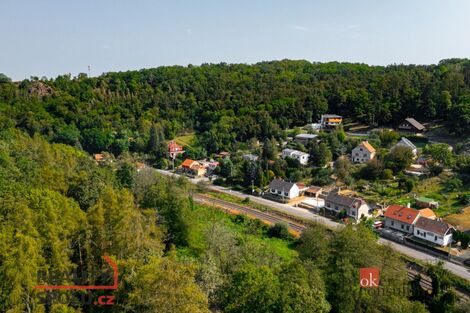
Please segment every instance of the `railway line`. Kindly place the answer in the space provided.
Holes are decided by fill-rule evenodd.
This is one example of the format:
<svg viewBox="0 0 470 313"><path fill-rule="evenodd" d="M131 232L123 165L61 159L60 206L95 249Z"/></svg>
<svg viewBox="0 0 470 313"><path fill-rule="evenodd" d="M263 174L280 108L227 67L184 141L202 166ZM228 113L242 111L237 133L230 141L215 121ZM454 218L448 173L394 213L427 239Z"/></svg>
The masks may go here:
<svg viewBox="0 0 470 313"><path fill-rule="evenodd" d="M193 197L194 201L219 208L220 209L231 214L243 214L251 217L256 218L268 223L273 224L281 222L286 223L290 231L299 236L309 226L305 225L274 212L263 212L259 210L213 197L203 194L194 194ZM432 292L432 281L430 277L410 266L408 266L406 270L410 281L414 279L418 276L420 277L420 284L424 291L428 292ZM457 294L461 297L466 298L470 298L467 294L456 290Z"/></svg>

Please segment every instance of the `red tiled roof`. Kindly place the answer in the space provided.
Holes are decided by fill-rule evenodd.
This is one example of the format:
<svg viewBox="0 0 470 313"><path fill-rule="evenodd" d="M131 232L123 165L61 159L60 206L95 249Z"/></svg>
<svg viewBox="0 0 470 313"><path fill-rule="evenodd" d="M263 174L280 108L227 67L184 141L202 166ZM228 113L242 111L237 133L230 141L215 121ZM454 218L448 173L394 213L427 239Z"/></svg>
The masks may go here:
<svg viewBox="0 0 470 313"><path fill-rule="evenodd" d="M173 140L168 143L168 149L171 151L181 151L182 149L182 147L175 142L176 141L173 141Z"/></svg>
<svg viewBox="0 0 470 313"><path fill-rule="evenodd" d="M419 214L419 211L414 209L394 204L395 205L390 205L386 210L384 214L385 217L400 221L411 225Z"/></svg>
<svg viewBox="0 0 470 313"><path fill-rule="evenodd" d="M187 168L191 168L191 167L196 161L190 159L186 159L182 164L182 167Z"/></svg>

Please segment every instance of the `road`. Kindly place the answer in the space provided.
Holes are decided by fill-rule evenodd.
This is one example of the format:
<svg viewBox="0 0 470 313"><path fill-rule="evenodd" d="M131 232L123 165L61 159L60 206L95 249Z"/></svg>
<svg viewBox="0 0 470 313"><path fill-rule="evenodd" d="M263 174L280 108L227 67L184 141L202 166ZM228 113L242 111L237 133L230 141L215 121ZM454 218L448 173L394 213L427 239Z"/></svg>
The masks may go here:
<svg viewBox="0 0 470 313"><path fill-rule="evenodd" d="M209 184L205 187L209 189L225 193L243 199L247 197L254 202L276 210L292 216L315 221L321 223L330 228L334 229L344 227L344 225L318 215L306 209L295 207L289 205L276 202L266 199L241 193L224 187ZM443 261L445 268L456 275L470 281L470 270L463 266L430 255L412 248L383 238L379 238L378 242L385 245L385 244L389 245L394 249L399 252L415 259L431 263L436 263L439 261ZM155 171L167 176L182 176L168 171L158 169ZM207 178L193 179L195 178L188 178L192 183L196 184L200 182L209 182Z"/></svg>

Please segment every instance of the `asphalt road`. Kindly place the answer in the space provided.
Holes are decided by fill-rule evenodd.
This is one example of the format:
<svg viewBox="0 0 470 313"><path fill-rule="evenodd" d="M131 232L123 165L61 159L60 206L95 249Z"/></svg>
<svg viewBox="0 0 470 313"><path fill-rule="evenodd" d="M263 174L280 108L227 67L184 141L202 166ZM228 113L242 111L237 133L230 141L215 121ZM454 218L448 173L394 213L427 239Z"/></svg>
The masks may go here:
<svg viewBox="0 0 470 313"><path fill-rule="evenodd" d="M291 206L255 196L248 195L219 186L211 185L207 184L207 188L241 198L249 197L251 201L277 210L292 216L315 221L321 223L330 228L339 228L344 227L344 225L318 215L306 209ZM382 238L377 241L382 244L387 244L393 247L397 251L412 258L431 263L436 263L439 261L443 261L446 269L458 276L470 281L470 270L464 266L460 265L438 258L404 245ZM168 171L156 169L156 171L164 175L171 176L182 176ZM202 181L205 182L209 182L208 178L193 179L195 178L188 178L192 183L196 184Z"/></svg>

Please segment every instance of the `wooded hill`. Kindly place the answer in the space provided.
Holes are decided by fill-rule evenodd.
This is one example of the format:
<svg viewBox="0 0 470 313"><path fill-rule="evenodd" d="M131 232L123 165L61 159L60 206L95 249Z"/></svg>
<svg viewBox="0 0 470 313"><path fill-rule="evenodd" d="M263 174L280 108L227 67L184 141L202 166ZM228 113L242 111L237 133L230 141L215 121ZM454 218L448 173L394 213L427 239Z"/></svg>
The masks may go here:
<svg viewBox="0 0 470 313"><path fill-rule="evenodd" d="M0 128L18 127L32 134L40 132L52 141L83 146L89 153L111 149L116 155L126 150L139 152L145 150L152 124L159 123L166 139L185 131L195 131L206 150L212 152L222 149L230 149L235 142L281 136L281 129L317 121L320 114L328 112L339 114L359 122L375 125L396 125L405 117L412 116L421 121L440 119L447 123L449 131L457 135L468 135L470 131L470 59L448 59L434 65L391 65L387 67L345 63L314 63L288 60L258 63L253 65L237 64L204 64L200 66L177 66L104 74L100 77L89 78L83 73L74 78L67 74L53 79L39 79L35 77L19 82L11 82L5 75L0 75Z"/></svg>

